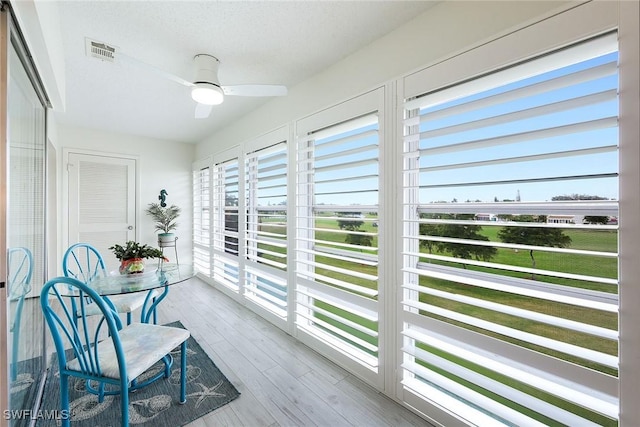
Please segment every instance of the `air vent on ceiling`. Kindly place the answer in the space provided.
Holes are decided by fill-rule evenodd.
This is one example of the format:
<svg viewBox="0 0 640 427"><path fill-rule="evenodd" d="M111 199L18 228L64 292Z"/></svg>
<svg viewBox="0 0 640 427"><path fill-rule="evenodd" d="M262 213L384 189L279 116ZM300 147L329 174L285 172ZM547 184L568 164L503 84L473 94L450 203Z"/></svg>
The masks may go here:
<svg viewBox="0 0 640 427"><path fill-rule="evenodd" d="M87 56L94 57L100 59L104 61L114 62L116 53L116 47L108 45L105 43L103 43L86 38L86 52Z"/></svg>

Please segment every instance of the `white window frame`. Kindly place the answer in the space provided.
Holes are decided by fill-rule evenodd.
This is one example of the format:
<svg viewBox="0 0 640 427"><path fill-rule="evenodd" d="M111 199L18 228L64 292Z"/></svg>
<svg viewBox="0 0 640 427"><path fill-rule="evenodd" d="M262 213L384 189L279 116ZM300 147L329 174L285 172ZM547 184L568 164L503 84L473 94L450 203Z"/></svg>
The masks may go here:
<svg viewBox="0 0 640 427"><path fill-rule="evenodd" d="M200 259L197 255L198 253L207 258L206 266L202 266L198 269L199 274L210 278L212 274L211 269L211 224L212 200L211 196L212 182L212 162L210 156L192 164L192 172L193 180L192 185L193 191L194 209L193 250L194 267L198 268L199 263L205 261ZM203 188L197 180L198 176L203 169L208 169L208 181L205 188L208 192L204 202L202 197ZM202 214L205 210L203 205L206 201L206 210L209 214L209 218L205 219ZM197 236L208 242L208 245L199 244ZM204 221L208 222L206 230L202 226ZM200 208L200 212L195 211Z"/></svg>
<svg viewBox="0 0 640 427"><path fill-rule="evenodd" d="M246 204L245 209L246 215L242 215L239 221L244 222L242 262L242 274L245 280L244 299L250 308L269 320L276 325L286 330L288 326L287 320L290 314L290 307L292 299L292 293L289 279L292 273L290 268L292 256L291 251L291 222L295 222L291 219L291 210L289 201L293 199L293 193L290 176L291 165L289 148L291 136L289 126L283 126L244 143L242 147L242 161L245 168L242 180L245 181L244 193L242 197ZM246 170L247 162L252 154L277 144L285 144L284 153L287 157L286 163L288 176L287 185L287 204L285 211L287 218L287 256L284 262L287 268L283 271L265 264L255 262L248 259L247 252L251 250L251 245L247 242L248 238L256 239L257 235L252 236L253 229L247 222L247 215L251 216L256 212L256 208L253 204L251 194L255 193L251 183L252 170ZM267 299L261 302L260 295L253 295L253 291L249 290L252 278L259 276L278 284L282 284L287 288L286 297L286 304L277 308L282 302L276 301L272 304L268 304L268 295L263 296Z"/></svg>
<svg viewBox="0 0 640 427"><path fill-rule="evenodd" d="M244 169L240 147L235 147L212 157L213 166L212 173L211 197L212 201L212 219L211 228L212 262L211 273L214 280L222 285L220 289L239 301L243 290L242 259L239 255L244 252L244 245L241 237L244 232L244 221L241 221L241 213L245 211L244 192ZM238 255L229 254L225 250L225 239L227 235L225 228L225 187L222 167L231 162L236 162L238 170L238 229L237 233L238 241Z"/></svg>
<svg viewBox="0 0 640 427"><path fill-rule="evenodd" d="M301 234L314 228L314 183L303 181L311 165L305 158L296 158L298 181L296 187L296 271L300 274L295 277L296 307L296 337L327 357L356 372L358 376L379 389L384 387L385 366L379 361L385 341L384 334L378 331L378 357L367 358L359 354L336 338L314 326L312 320L315 315L311 309L314 303L314 296L323 298L327 301L339 301L343 308L349 307L358 308L365 319L370 316L380 324L381 311L385 304L378 293L378 301L364 299L356 296L350 297L342 292L303 277L314 262L312 253L314 249L311 241L314 236ZM297 154L303 156L312 155L312 146L299 152L300 144L308 139L310 133L322 133L324 129L335 127L331 131L337 131L342 123L352 126L349 121L374 113L378 114L379 154L384 151L385 120L383 116L385 88L381 87L354 98L350 99L297 121L295 127ZM384 196L384 188L380 175L378 181L379 204ZM378 217L380 228L384 229L385 215L378 207ZM378 290L380 287L380 266L378 276ZM347 210L350 206L336 207Z"/></svg>
<svg viewBox="0 0 640 427"><path fill-rule="evenodd" d="M490 74L494 71L564 47L616 29L617 21L615 9L599 2L592 3L563 13L517 31L467 52L443 61L407 76L399 84L399 91L403 99L408 99L478 77ZM402 376L398 377L398 398L426 413L432 414L437 421L448 420L452 425L459 423L462 418L464 423L473 424L478 423L482 413L460 404L448 396L435 391L431 396L416 393L402 384ZM416 313L415 324L423 323L422 328L416 328L416 337L437 339L438 334L448 337L459 334L456 329L442 326L430 321L422 321ZM406 224L405 232L416 234L417 230L406 227L417 227L417 224ZM458 338L460 343L466 343L471 338L462 333ZM615 395L615 388L608 384L602 388ZM402 325L402 308L398 307L398 325ZM406 252L417 253L417 248L400 247ZM399 281L412 280L405 274L399 273ZM445 409L440 403L447 402L455 411ZM407 217L408 213L399 210L400 218ZM496 421L489 418L484 420L488 425ZM405 209L411 210L411 206L406 205ZM456 388L452 382L449 387ZM621 267L621 278L624 273ZM404 378L405 384L410 381ZM397 244L402 245L402 239ZM417 199L415 206L417 212Z"/></svg>

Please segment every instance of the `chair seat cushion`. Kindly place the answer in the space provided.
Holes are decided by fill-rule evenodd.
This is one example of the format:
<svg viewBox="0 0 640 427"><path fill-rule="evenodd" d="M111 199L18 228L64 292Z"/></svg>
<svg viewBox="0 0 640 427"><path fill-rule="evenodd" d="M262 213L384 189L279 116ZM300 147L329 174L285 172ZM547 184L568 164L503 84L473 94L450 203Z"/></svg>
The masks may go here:
<svg viewBox="0 0 640 427"><path fill-rule="evenodd" d="M152 366L164 356L190 337L189 330L178 328L142 323L133 323L119 331L120 338L126 363L127 381L130 382ZM98 344L98 355L102 376L119 380L120 375L116 353L111 338L107 338ZM73 359L67 363L67 370L80 370L78 359Z"/></svg>
<svg viewBox="0 0 640 427"><path fill-rule="evenodd" d="M113 303L118 313L127 313L132 312L143 306L147 296L147 292L141 292L129 294L108 296L109 300ZM91 304L86 306L85 311L85 315L97 315L102 313L97 305ZM160 293L158 289L154 289L150 291L152 293L151 298L159 297Z"/></svg>

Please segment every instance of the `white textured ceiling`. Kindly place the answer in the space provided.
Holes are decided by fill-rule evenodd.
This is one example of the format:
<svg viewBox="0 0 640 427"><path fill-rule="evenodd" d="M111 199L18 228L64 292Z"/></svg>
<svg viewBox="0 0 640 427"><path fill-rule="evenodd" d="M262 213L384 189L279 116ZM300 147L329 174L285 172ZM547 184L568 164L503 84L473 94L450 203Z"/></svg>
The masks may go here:
<svg viewBox="0 0 640 427"><path fill-rule="evenodd" d="M282 84L291 88L403 24L432 6L432 1L224 1L70 1L58 2L65 59L66 89L66 111L56 113L58 121L65 124L184 142L196 143L238 117L267 102L270 98L227 97L222 105L215 106L209 118L196 120L194 116L195 102L191 100L188 88L132 64L103 62L85 55L85 37L112 44L130 56L188 80L193 78L193 55L200 53L213 54L221 60L219 78L222 85L243 84Z"/></svg>

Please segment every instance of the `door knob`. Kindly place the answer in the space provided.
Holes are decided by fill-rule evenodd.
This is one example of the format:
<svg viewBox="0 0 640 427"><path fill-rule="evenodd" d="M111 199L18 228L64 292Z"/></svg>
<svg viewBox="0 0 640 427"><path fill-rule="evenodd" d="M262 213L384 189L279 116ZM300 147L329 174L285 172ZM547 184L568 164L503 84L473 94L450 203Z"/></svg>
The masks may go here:
<svg viewBox="0 0 640 427"><path fill-rule="evenodd" d="M127 229L129 230L133 230L133 226L128 226Z"/></svg>

